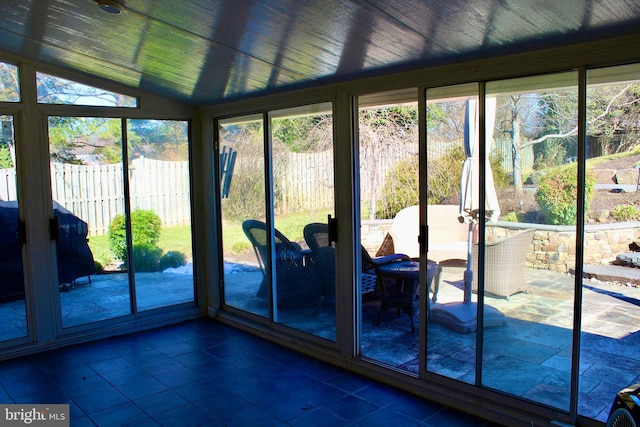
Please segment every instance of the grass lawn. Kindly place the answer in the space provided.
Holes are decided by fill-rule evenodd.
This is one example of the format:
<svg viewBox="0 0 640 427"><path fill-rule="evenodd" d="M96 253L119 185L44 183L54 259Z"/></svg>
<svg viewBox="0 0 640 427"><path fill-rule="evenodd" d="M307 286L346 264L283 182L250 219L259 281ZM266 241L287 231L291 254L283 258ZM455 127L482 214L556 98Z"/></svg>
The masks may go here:
<svg viewBox="0 0 640 427"><path fill-rule="evenodd" d="M328 211L300 212L290 214L278 215L275 220L275 227L290 240L296 242L304 242L303 231L305 225L314 222L318 222L327 223L327 215L331 212L327 210ZM223 244L226 251L230 251L236 253L242 253L251 250L251 245L241 228L241 222L235 222L229 221L224 223L223 230Z"/></svg>
<svg viewBox="0 0 640 427"><path fill-rule="evenodd" d="M293 241L303 241L303 229L306 224L313 222L327 222L328 211L311 212L281 215L276 218L276 228ZM188 260L192 255L191 226L164 227L161 232L158 246L166 253L170 251L177 251L184 254ZM223 230L223 243L226 250L247 251L251 250L250 244L243 232L240 222L225 223ZM89 244L95 260L104 266L116 261L109 247L108 235L97 235L89 237Z"/></svg>
<svg viewBox="0 0 640 427"><path fill-rule="evenodd" d="M162 228L158 246L163 250L163 254L172 251L177 251L183 253L188 260L192 255L191 231L190 226L186 226L168 227ZM89 237L89 244L95 260L104 266L116 261L109 247L108 235L97 235Z"/></svg>
<svg viewBox="0 0 640 427"><path fill-rule="evenodd" d="M107 235L97 235L93 236L89 236L88 243L93 255L95 261L104 266L105 266L111 263L113 259L113 255L109 247L109 243Z"/></svg>

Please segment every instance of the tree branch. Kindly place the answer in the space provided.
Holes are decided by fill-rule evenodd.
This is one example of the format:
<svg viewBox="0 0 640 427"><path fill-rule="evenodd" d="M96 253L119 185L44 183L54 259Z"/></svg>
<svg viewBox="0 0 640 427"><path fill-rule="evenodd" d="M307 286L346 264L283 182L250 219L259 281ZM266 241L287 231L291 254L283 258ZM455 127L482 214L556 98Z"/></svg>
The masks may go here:
<svg viewBox="0 0 640 427"><path fill-rule="evenodd" d="M521 148L525 148L545 141L552 138L564 138L570 136L576 135L578 131L578 127L577 126L567 132L559 134L548 134L541 137L537 139L526 142L528 143L523 144ZM620 97L628 90L631 85L628 85L613 97L611 99L604 111L599 115L591 120L587 122L587 126L591 125L605 117L610 111L613 105L614 101Z"/></svg>

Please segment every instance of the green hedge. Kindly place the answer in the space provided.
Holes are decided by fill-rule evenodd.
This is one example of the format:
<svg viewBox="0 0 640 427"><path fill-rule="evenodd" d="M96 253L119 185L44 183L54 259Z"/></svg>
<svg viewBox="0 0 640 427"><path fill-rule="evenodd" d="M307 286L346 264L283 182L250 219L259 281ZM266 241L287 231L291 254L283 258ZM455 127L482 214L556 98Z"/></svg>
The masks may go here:
<svg viewBox="0 0 640 427"><path fill-rule="evenodd" d="M578 185L577 174L577 163L550 171L542 178L538 187L535 197L540 207L544 218L547 223L557 225L576 225L578 201L577 200ZM590 171L587 175L585 183L585 211L587 210L591 202L595 185L595 175Z"/></svg>
<svg viewBox="0 0 640 427"><path fill-rule="evenodd" d="M157 247L161 231L162 223L160 217L154 212L150 210L134 210L131 214L132 243L134 248L134 254L136 250L140 253L149 254L156 253L155 249L159 250L158 260L162 251ZM110 222L108 234L110 248L116 258L126 262L127 251L126 236L125 219L124 215L119 214Z"/></svg>

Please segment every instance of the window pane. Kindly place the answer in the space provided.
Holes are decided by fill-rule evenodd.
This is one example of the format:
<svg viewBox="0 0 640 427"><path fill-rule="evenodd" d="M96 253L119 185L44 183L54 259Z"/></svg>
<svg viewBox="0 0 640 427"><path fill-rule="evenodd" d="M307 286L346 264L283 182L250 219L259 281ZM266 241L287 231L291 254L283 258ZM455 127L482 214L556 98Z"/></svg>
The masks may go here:
<svg viewBox="0 0 640 427"><path fill-rule="evenodd" d="M266 244L266 228L264 224L266 217L264 142L262 116L252 116L238 117L221 121L219 131L220 149L219 153L221 190L223 252L224 272L224 300L227 305L265 317L269 317L269 308L266 289L269 285L269 269L267 252L262 249ZM260 223L258 227L249 227L245 220L254 220ZM257 246L252 245L250 238L257 242Z"/></svg>
<svg viewBox="0 0 640 427"><path fill-rule="evenodd" d="M361 267L357 298L361 299L360 324L361 355L411 373L418 374L419 330L419 298L428 298L419 295L418 284L419 266L418 262L406 263L407 274L404 278L398 278L398 270L388 270L386 266L378 267L375 261L380 261L383 255L395 262L403 259L397 252L413 258L419 257L418 246L419 162L418 158L419 140L418 112L416 99L417 93L416 89L409 91L396 91L370 94L359 98L359 155L360 191ZM411 218L394 221L398 215L403 216L407 209L412 213ZM391 237L393 223L398 233Z"/></svg>
<svg viewBox="0 0 640 427"><path fill-rule="evenodd" d="M0 136L0 237L0 276L2 280L0 287L0 322L2 326L0 330L0 341L27 336L27 328L25 306L25 293L23 273L22 248L19 242L18 229L19 210L18 205L15 146L13 120L13 116L0 115L0 120L2 124L2 132Z"/></svg>
<svg viewBox="0 0 640 427"><path fill-rule="evenodd" d="M37 91L37 100L39 103L96 106L127 107L137 108L137 98L120 94L50 75L38 72L36 73Z"/></svg>
<svg viewBox="0 0 640 427"><path fill-rule="evenodd" d="M138 311L194 301L193 261L191 231L188 123L183 121L153 120L128 120L128 160L133 260Z"/></svg>
<svg viewBox="0 0 640 427"><path fill-rule="evenodd" d="M588 203L584 239L584 272L587 279L583 281L580 385L579 396L579 414L606 423L614 395L624 388L638 382L637 374L640 370L640 361L637 356L638 322L633 319L640 318L640 291L637 278L637 269L640 258L640 227L640 199L638 193L638 180L640 160L640 66L636 64L589 71L587 78L587 125L586 151L589 179L587 189L591 196Z"/></svg>
<svg viewBox="0 0 640 427"><path fill-rule="evenodd" d="M466 163L477 168L475 172L465 168L465 162L472 146L479 149L478 119L476 115L478 100L478 84L458 86L428 90L426 111L427 121L427 189L428 259L438 263L439 271L434 278L431 314L427 331L426 369L431 372L469 383L475 383L477 326L477 298L471 292L473 272L472 263L469 263L469 252L473 244L473 228L477 221L471 214L479 208L471 205L477 202L477 194L479 190L478 162ZM461 208L462 192L468 193L469 212Z"/></svg>
<svg viewBox="0 0 640 427"><path fill-rule="evenodd" d="M4 62L0 62L0 102L20 102L20 91L18 75L18 67Z"/></svg>
<svg viewBox="0 0 640 427"><path fill-rule="evenodd" d="M578 107L577 72L548 76L548 87L539 77L488 83L486 104L487 152L490 164L485 179L493 181L498 196L499 222L490 217L485 230L485 240L474 247L474 270L481 245L485 245L484 276L475 273L473 290L478 293L483 285L485 306L495 307L506 316L506 326L491 328L485 326L482 359L482 382L484 386L565 411L570 409L575 287L576 237L578 172L576 163Z"/></svg>
<svg viewBox="0 0 640 427"><path fill-rule="evenodd" d="M124 192L121 125L121 119L51 116L49 120L49 143L51 162L51 179L54 213L59 218L60 238L56 245L58 276L63 328L125 315L132 313L129 291L129 280L125 262L126 246L124 230Z"/></svg>
<svg viewBox="0 0 640 427"><path fill-rule="evenodd" d="M328 240L328 215L334 216L333 123L331 104L327 103L271 112L273 183L276 241L274 257L275 261L277 313L275 317L279 323L334 341L336 337L336 307L335 248Z"/></svg>

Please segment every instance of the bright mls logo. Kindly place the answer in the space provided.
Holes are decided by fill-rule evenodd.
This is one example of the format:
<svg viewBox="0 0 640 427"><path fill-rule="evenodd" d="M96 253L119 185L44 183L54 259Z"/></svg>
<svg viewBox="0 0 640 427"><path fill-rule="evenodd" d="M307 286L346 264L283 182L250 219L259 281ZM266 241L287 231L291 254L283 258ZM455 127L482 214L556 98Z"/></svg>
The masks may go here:
<svg viewBox="0 0 640 427"><path fill-rule="evenodd" d="M9 404L1 406L0 421L0 427L8 426L29 425L33 425L45 427L53 426L58 427L70 427L70 410L68 404L36 405Z"/></svg>

